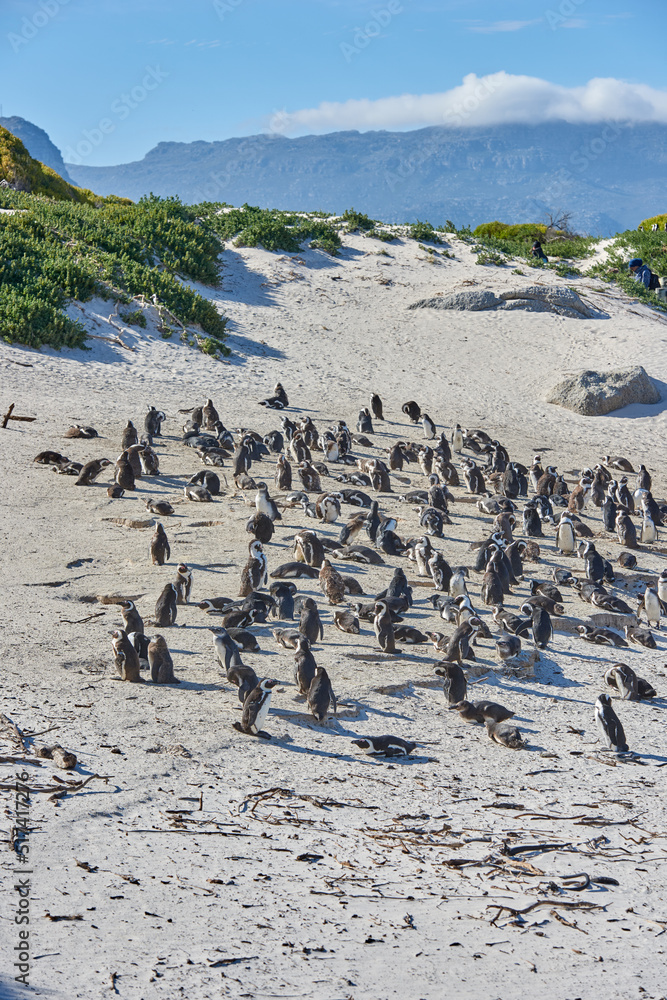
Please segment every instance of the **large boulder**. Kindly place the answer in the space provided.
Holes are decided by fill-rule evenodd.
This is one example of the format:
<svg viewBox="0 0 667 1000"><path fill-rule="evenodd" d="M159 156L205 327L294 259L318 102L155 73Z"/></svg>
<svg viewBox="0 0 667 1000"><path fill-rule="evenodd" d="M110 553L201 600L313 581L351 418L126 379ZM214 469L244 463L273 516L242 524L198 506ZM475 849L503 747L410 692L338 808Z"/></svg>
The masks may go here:
<svg viewBox="0 0 667 1000"><path fill-rule="evenodd" d="M443 310L469 311L522 309L526 311L553 313L571 318L602 318L603 314L596 312L584 303L577 293L568 287L546 286L537 285L524 288L504 291L497 295L489 290L464 290L445 296L437 296L420 300L408 306L408 309L431 308Z"/></svg>
<svg viewBox="0 0 667 1000"><path fill-rule="evenodd" d="M582 415L591 416L603 415L632 403L653 404L660 401L660 394L642 366L633 366L628 368L598 372L589 370L570 373L547 394L546 401L564 407Z"/></svg>

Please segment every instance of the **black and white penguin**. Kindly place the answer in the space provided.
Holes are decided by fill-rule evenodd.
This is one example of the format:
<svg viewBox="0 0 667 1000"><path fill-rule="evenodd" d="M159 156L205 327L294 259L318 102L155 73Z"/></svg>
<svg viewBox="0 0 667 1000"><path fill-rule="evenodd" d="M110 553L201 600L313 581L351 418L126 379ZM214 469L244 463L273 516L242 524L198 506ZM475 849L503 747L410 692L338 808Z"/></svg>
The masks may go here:
<svg viewBox="0 0 667 1000"><path fill-rule="evenodd" d="M630 516L619 509L616 519L616 530L619 543L626 548L635 549L638 547L636 530Z"/></svg>
<svg viewBox="0 0 667 1000"><path fill-rule="evenodd" d="M160 627L166 627L174 624L177 617L177 590L175 584L167 583L157 600L155 610L155 624Z"/></svg>
<svg viewBox="0 0 667 1000"><path fill-rule="evenodd" d="M161 436L161 425L166 419L164 412L158 411L155 407L151 405L148 410L144 418L144 424L145 432L152 437L157 437Z"/></svg>
<svg viewBox="0 0 667 1000"><path fill-rule="evenodd" d="M264 400L260 401L259 405L278 410L286 408L289 404L287 395L281 383L278 382L274 387L273 395Z"/></svg>
<svg viewBox="0 0 667 1000"><path fill-rule="evenodd" d="M365 753L369 755L373 755L391 757L399 757L406 756L412 752L417 747L416 743L404 740L398 737L390 736L370 736L362 739L352 740L352 743L357 746Z"/></svg>
<svg viewBox="0 0 667 1000"><path fill-rule="evenodd" d="M641 613L644 612L649 626L654 625L659 631L662 608L658 592L655 588L647 586L644 593L640 598L638 604L637 616L641 621Z"/></svg>
<svg viewBox="0 0 667 1000"><path fill-rule="evenodd" d="M434 551L432 556L428 561L428 567L433 583L434 589L443 593L448 593L451 581L453 575L453 571L442 552Z"/></svg>
<svg viewBox="0 0 667 1000"><path fill-rule="evenodd" d="M275 501L269 495L267 483L262 482L257 482L257 493L255 497L255 506L257 511L266 514L273 521L282 520L282 516Z"/></svg>
<svg viewBox="0 0 667 1000"><path fill-rule="evenodd" d="M424 412L420 417L422 425L424 438L428 440L432 440L436 438L436 423L432 420L428 414Z"/></svg>
<svg viewBox="0 0 667 1000"><path fill-rule="evenodd" d="M124 623L124 631L127 633L137 632L144 633L144 623L133 601L128 600L121 603L121 612Z"/></svg>
<svg viewBox="0 0 667 1000"><path fill-rule="evenodd" d="M337 708L337 702L334 694L329 676L325 668L317 666L306 696L308 705L314 718L318 722L324 722L330 709L335 715Z"/></svg>
<svg viewBox="0 0 667 1000"><path fill-rule="evenodd" d="M409 401L402 405L402 412L407 415L413 424L418 424L421 417L421 410L418 404L414 401Z"/></svg>
<svg viewBox="0 0 667 1000"><path fill-rule="evenodd" d="M457 454L460 454L463 448L464 442L464 435L460 424L457 423L451 435L451 441L452 451Z"/></svg>
<svg viewBox="0 0 667 1000"><path fill-rule="evenodd" d="M112 464L107 458L96 459L84 464L75 483L76 486L87 486L92 484L99 476L103 470Z"/></svg>
<svg viewBox="0 0 667 1000"><path fill-rule="evenodd" d="M546 649L552 637L553 632L550 615L544 608L526 603L521 608L521 612L531 616L532 620L532 633L535 646L539 649Z"/></svg>
<svg viewBox="0 0 667 1000"><path fill-rule="evenodd" d="M255 539L249 543L248 549L249 553L247 562L242 572L239 593L239 597L246 597L252 592L268 585L268 562L261 542Z"/></svg>
<svg viewBox="0 0 667 1000"><path fill-rule="evenodd" d="M486 491L486 486L483 474L476 464L474 460L468 458L463 465L463 473L468 492L472 494L484 494Z"/></svg>
<svg viewBox="0 0 667 1000"><path fill-rule="evenodd" d="M244 702L241 723L234 723L234 728L249 735L254 735L266 739L270 739L269 734L265 733L262 728L268 715L272 694L272 690L279 682L274 679L265 678L248 694Z"/></svg>
<svg viewBox="0 0 667 1000"><path fill-rule="evenodd" d="M627 641L611 629L595 627L587 623L582 623L576 627L577 631L582 639L597 645L607 645L617 647L628 647Z"/></svg>
<svg viewBox="0 0 667 1000"><path fill-rule="evenodd" d="M296 651L294 657L294 677L298 692L301 696L307 696L311 684L316 674L317 665L311 650L308 638L304 635L300 635L297 644Z"/></svg>
<svg viewBox="0 0 667 1000"><path fill-rule="evenodd" d="M604 743L610 749L618 753L626 753L629 749L623 727L611 704L610 696L606 694L600 694L595 703L595 718Z"/></svg>
<svg viewBox="0 0 667 1000"><path fill-rule="evenodd" d="M194 485L201 485L207 490L211 496L216 496L220 495L220 479L218 475L210 470L201 470L189 479L189 484Z"/></svg>
<svg viewBox="0 0 667 1000"><path fill-rule="evenodd" d="M372 419L370 410L368 408L364 408L359 412L356 427L358 433L363 434L374 434Z"/></svg>
<svg viewBox="0 0 667 1000"><path fill-rule="evenodd" d="M560 518L556 534L556 545L560 552L565 555L570 555L574 553L576 543L573 523L571 517L564 511Z"/></svg>
<svg viewBox="0 0 667 1000"><path fill-rule="evenodd" d="M149 637L140 632L128 633L128 639L135 649L139 658L140 670L145 670L149 669L148 656Z"/></svg>
<svg viewBox="0 0 667 1000"><path fill-rule="evenodd" d="M375 605L375 613L373 621L374 628L378 644L385 653L392 654L397 653L391 613L388 604L384 601L377 601Z"/></svg>
<svg viewBox="0 0 667 1000"><path fill-rule="evenodd" d="M464 673L460 665L456 663L447 663L444 662L436 664L434 668L434 672L443 679L443 692L449 706L465 700L467 692L467 681Z"/></svg>
<svg viewBox="0 0 667 1000"><path fill-rule="evenodd" d="M189 603L193 580L193 571L184 562L177 565L177 576L174 582L177 590L177 603L181 605L185 605Z"/></svg>
<svg viewBox="0 0 667 1000"><path fill-rule="evenodd" d="M639 688L637 675L629 665L621 663L617 663L607 670L604 675L604 679L608 686L617 691L624 700L639 700Z"/></svg>
<svg viewBox="0 0 667 1000"><path fill-rule="evenodd" d="M525 748L526 744L518 727L502 722L496 722L488 718L485 721L487 734L492 741L508 748L516 750Z"/></svg>
<svg viewBox="0 0 667 1000"><path fill-rule="evenodd" d="M174 514L174 508L168 501L162 500L156 500L152 498L149 498L144 501L146 509L150 512L162 516L170 516Z"/></svg>
<svg viewBox="0 0 667 1000"><path fill-rule="evenodd" d="M372 393L370 397L370 407L373 418L380 420L384 420L383 411L383 404L380 396L376 393Z"/></svg>
<svg viewBox="0 0 667 1000"><path fill-rule="evenodd" d="M535 502L530 501L525 505L522 517L524 533L528 536L533 537L543 537L542 526L542 522L537 510Z"/></svg>
<svg viewBox="0 0 667 1000"><path fill-rule="evenodd" d="M584 559L586 568L586 579L597 584L602 584L604 579L605 569L603 557L597 551L593 542L587 542L584 546L582 557Z"/></svg>

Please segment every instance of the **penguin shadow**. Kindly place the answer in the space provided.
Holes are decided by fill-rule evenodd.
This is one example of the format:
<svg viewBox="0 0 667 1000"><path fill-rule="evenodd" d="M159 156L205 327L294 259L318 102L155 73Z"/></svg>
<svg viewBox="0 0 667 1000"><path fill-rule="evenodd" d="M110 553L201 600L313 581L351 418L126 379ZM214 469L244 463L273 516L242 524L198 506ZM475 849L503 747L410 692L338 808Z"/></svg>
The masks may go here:
<svg viewBox="0 0 667 1000"><path fill-rule="evenodd" d="M369 721L372 716L391 719L397 719L412 722L412 717L396 711L385 710L371 706L366 703L353 699L349 699L344 702L339 702L339 708L350 708L354 709L354 719L362 722ZM411 685L406 684L406 688Z"/></svg>
<svg viewBox="0 0 667 1000"><path fill-rule="evenodd" d="M197 682L185 680L182 675L178 677L179 683L175 685L164 685L150 684L155 688L169 688L173 690L186 691L219 691L232 690L225 687L224 682L215 683Z"/></svg>

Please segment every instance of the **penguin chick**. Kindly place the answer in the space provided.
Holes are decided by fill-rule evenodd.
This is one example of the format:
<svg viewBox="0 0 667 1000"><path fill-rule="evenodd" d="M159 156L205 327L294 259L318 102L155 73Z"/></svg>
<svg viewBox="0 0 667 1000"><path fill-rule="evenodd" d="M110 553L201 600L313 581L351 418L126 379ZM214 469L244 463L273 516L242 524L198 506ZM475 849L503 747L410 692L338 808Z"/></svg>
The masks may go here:
<svg viewBox="0 0 667 1000"><path fill-rule="evenodd" d="M151 640L148 646L148 660L151 671L151 676L154 683L161 684L176 684L181 682L174 675L173 661L165 640L162 635L156 634Z"/></svg>
<svg viewBox="0 0 667 1000"><path fill-rule="evenodd" d="M124 630L114 630L112 634L112 646L115 663L121 680L135 683L141 681L139 656Z"/></svg>

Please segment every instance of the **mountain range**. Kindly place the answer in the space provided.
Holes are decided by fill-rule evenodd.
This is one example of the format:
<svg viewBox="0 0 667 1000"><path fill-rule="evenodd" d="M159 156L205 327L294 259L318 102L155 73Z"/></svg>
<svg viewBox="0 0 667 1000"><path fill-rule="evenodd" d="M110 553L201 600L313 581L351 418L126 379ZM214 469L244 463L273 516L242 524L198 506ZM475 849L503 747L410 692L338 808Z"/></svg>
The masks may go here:
<svg viewBox="0 0 667 1000"><path fill-rule="evenodd" d="M213 142L161 142L137 162L104 167L65 163L46 133L20 118L4 118L0 123L21 138L29 152L75 183L102 195L114 194L136 199L145 194L176 195L189 204L206 200L304 211L321 210L338 214L350 206L386 222L401 223L422 219L437 225L450 218L457 226L499 220L505 222L534 222L560 210L571 212L573 226L580 231L605 236L634 227L644 218L665 210L665 185L667 161L667 124L589 124L551 123L456 128L436 126L412 131L341 132L292 138L273 133Z"/></svg>

